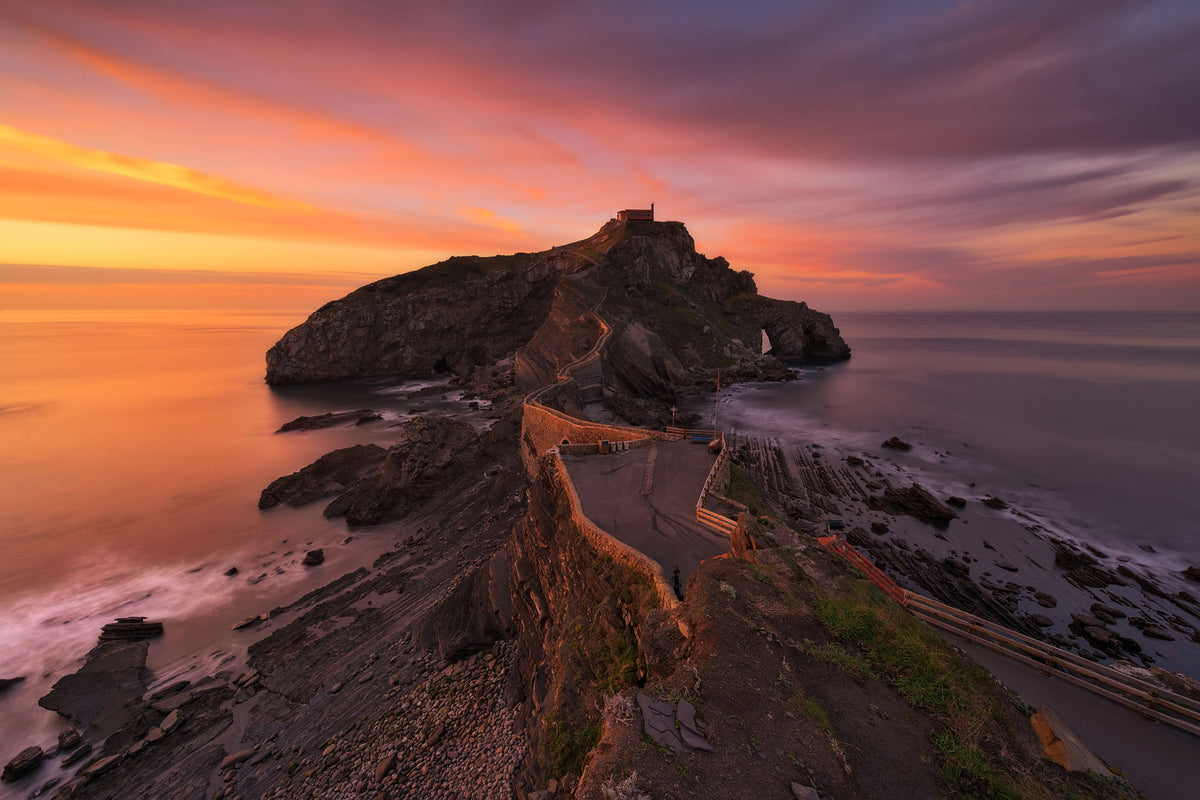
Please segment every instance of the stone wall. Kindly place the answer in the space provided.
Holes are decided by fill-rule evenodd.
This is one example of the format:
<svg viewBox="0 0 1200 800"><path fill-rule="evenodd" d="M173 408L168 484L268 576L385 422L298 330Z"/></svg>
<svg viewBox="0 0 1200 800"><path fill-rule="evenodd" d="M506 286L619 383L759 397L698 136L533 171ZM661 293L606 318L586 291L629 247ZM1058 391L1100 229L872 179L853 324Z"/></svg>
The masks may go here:
<svg viewBox="0 0 1200 800"><path fill-rule="evenodd" d="M660 566L651 559L635 549L621 542L596 525L583 513L581 503L568 471L557 450L552 449L547 456L551 468L557 471L569 503L572 519L594 550L607 555L620 564L648 576L653 584L663 608L669 610L678 606L678 601L673 590L666 581Z"/></svg>
<svg viewBox="0 0 1200 800"><path fill-rule="evenodd" d="M635 428L609 425L584 421L534 403L525 403L522 421L521 452L527 473L531 478L536 475L538 460L552 448L561 446L564 440L571 445L585 444L594 446L601 441L633 441L673 438L664 432Z"/></svg>

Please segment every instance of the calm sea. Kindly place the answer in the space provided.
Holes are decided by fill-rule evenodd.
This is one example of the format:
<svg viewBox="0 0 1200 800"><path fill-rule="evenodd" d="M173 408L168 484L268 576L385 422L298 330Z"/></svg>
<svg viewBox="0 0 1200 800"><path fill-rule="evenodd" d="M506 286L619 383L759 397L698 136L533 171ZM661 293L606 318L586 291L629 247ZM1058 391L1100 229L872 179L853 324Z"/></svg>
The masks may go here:
<svg viewBox="0 0 1200 800"><path fill-rule="evenodd" d="M329 450L361 442L391 443L396 435L388 423L420 410L464 410L453 399L408 400L402 395L431 382L373 383L273 389L264 384L264 352L284 331L303 320L303 314L194 312L45 313L0 311L0 621L0 679L24 675L28 680L0 696L0 731L33 730L49 741L4 740L3 760L28 744L53 742L54 715L36 708L36 701L94 645L101 625L117 616L142 615L165 621L167 634L151 648L151 666L161 675L208 668L237 654L231 625L247 615L267 611L374 558L393 543L387 528L347 531L342 522L323 519L320 505L257 511L258 493L273 479L301 468ZM272 433L283 423L301 415L359 408L381 409L390 420L368 426L288 434ZM308 547L326 547L327 563L313 571L298 564ZM236 578L223 575L230 565L240 568ZM357 544L342 547L351 534Z"/></svg>
<svg viewBox="0 0 1200 800"><path fill-rule="evenodd" d="M1069 535L1095 543L1110 552L1135 554L1140 562L1163 571L1200 563L1200 314L1127 312L925 312L921 313L841 313L834 318L854 352L850 362L819 369L804 369L801 382L734 387L721 402L721 426L784 440L825 441L879 453L878 445L892 434L912 443L927 457L922 481L966 498L988 492L1040 511Z"/></svg>

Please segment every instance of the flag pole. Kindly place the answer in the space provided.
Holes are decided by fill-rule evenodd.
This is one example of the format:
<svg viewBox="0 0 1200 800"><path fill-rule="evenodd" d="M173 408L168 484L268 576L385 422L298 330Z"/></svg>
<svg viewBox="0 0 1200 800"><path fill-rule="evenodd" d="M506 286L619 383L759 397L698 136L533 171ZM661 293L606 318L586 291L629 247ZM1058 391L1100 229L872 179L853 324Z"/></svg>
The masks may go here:
<svg viewBox="0 0 1200 800"><path fill-rule="evenodd" d="M716 397L714 409L714 431L719 430L718 417L719 419L719 395L721 382L720 379L720 370L718 369L717 374Z"/></svg>

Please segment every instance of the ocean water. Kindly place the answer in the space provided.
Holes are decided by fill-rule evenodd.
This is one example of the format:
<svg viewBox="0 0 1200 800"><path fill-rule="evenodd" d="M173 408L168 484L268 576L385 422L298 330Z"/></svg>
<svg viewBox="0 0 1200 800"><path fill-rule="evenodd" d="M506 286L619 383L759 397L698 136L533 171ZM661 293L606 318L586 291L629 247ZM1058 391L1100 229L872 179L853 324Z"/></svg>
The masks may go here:
<svg viewBox="0 0 1200 800"><path fill-rule="evenodd" d="M721 426L747 434L789 441L824 442L880 454L879 443L894 434L918 446L911 458L926 485L966 497L994 494L1041 513L1069 537L1090 542L1113 554L1126 553L1155 572L1172 574L1200 560L1200 314L1175 312L907 312L834 314L834 318L854 352L848 363L801 370L799 382L733 386L720 401Z"/></svg>
<svg viewBox="0 0 1200 800"><path fill-rule="evenodd" d="M264 383L264 351L304 313L144 312L5 312L0 312L0 620L0 679L25 675L27 681L0 695L0 731L29 731L18 739L4 736L0 764L30 743L50 744L60 722L35 704L59 676L71 671L95 643L101 626L118 616L143 615L166 622L166 635L151 646L150 665L161 679L209 669L239 654L230 627L241 618L284 604L375 557L393 544L394 530L386 526L348 531L342 522L323 519L320 502L302 509L257 510L258 493L272 480L301 468L329 450L366 441L388 446L397 434L390 425L420 411L444 411L486 422L454 398L406 399L405 394L438 381L376 382L272 389ZM296 416L362 408L382 410L384 423L281 435L273 431ZM298 563L312 547L326 547L327 562L314 570ZM235 578L223 575L230 565L240 568Z"/></svg>

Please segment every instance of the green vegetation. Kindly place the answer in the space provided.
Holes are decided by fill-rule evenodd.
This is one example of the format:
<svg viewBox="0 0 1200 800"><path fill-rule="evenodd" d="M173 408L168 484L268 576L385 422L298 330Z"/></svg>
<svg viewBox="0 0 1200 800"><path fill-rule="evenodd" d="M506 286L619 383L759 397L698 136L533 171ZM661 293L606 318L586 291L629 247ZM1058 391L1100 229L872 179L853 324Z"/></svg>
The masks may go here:
<svg viewBox="0 0 1200 800"><path fill-rule="evenodd" d="M731 462L729 466L729 479L725 494L731 499L748 507L752 515L756 517L764 517L768 515L770 510L767 502L747 472L739 466Z"/></svg>
<svg viewBox="0 0 1200 800"><path fill-rule="evenodd" d="M1001 800L1070 797L1110 798L1138 796L1125 785L1087 775L1064 773L1049 762L1023 763L1013 751L1012 735L1000 696L991 690L991 675L981 668L968 666L952 654L937 634L888 599L868 581L849 580L846 593L836 597L824 595L815 598L818 617L835 641L817 645L806 641L805 651L829 663L884 681L915 707L927 711L938 726L932 737L933 754L940 774L954 798Z"/></svg>
<svg viewBox="0 0 1200 800"><path fill-rule="evenodd" d="M599 740L603 724L598 709L603 708L605 699L636 683L640 657L634 632L625 624L624 614L640 620L661 603L650 576L594 548L572 519L567 499L560 494L555 516L557 533L566 540L562 542L565 572L576 582L574 592L577 600L559 638L560 667L552 693L551 707L544 718L538 742L538 762L545 778L560 777L568 772L579 774L586 756Z"/></svg>
<svg viewBox="0 0 1200 800"><path fill-rule="evenodd" d="M560 776L570 772L577 774L581 772L584 758L599 740L601 733L601 724L598 717L579 729L566 718L560 709L556 709L548 714L544 722L538 750L539 763L544 773L551 775Z"/></svg>
<svg viewBox="0 0 1200 800"><path fill-rule="evenodd" d="M475 256L457 256L420 269L371 283L355 291L349 297L365 300L377 293L400 294L419 292L452 284L463 280L485 276L500 271L524 270L530 265L530 254L519 253L487 257Z"/></svg>

